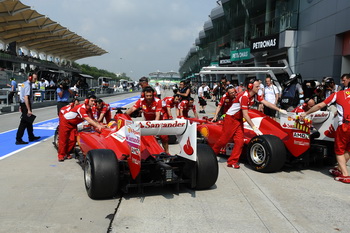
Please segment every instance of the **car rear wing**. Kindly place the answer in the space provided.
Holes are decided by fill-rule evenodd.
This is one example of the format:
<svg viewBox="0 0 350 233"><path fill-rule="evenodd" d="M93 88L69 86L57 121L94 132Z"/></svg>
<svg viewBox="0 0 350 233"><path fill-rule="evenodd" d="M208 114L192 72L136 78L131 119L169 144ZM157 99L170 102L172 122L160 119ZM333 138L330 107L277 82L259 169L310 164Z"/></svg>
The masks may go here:
<svg viewBox="0 0 350 233"><path fill-rule="evenodd" d="M197 123L192 123L188 120L184 119L177 119L173 120L147 121L137 121L126 124L126 138L132 138L136 135L131 135L139 132L140 136L155 135L176 135L178 139L181 150L178 155L182 157L193 161L197 160Z"/></svg>

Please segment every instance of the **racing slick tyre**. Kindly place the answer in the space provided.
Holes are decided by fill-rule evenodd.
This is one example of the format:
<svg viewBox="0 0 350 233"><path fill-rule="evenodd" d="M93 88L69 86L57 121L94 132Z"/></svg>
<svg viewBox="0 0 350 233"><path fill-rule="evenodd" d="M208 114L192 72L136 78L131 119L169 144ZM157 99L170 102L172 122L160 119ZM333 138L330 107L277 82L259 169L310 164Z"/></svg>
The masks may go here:
<svg viewBox="0 0 350 233"><path fill-rule="evenodd" d="M115 196L118 190L119 182L119 170L118 161L115 154L112 150L104 149L95 149L89 151L85 159L84 176L85 186L89 197L93 199L100 199L111 198Z"/></svg>
<svg viewBox="0 0 350 233"><path fill-rule="evenodd" d="M264 135L260 136L257 136L251 139L248 145L247 152L247 157L250 164L254 170L266 173L279 171L285 163L286 159L286 150L284 144L281 139L273 135Z"/></svg>
<svg viewBox="0 0 350 233"><path fill-rule="evenodd" d="M216 183L218 176L218 164L216 156L214 152L210 146L206 144L197 144L197 160L195 165L197 169L193 169L196 171L195 177L196 177L195 189L199 190L203 189L207 189L214 185Z"/></svg>
<svg viewBox="0 0 350 233"><path fill-rule="evenodd" d="M54 147L58 150L58 148L59 142L58 144L59 140L59 133L58 135L59 130L59 126L57 126L57 127L54 134L54 139L53 143Z"/></svg>

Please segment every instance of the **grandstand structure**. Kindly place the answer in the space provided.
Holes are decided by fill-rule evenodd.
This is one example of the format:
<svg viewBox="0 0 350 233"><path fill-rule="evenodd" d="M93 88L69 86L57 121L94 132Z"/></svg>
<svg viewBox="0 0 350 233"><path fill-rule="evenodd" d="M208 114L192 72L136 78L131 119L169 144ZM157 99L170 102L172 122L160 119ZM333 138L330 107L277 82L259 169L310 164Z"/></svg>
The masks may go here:
<svg viewBox="0 0 350 233"><path fill-rule="evenodd" d="M162 84L177 83L180 81L180 75L178 72L172 71L166 72L162 72L158 70L158 71L153 72L149 73L150 84L151 83L153 83L158 82Z"/></svg>
<svg viewBox="0 0 350 233"><path fill-rule="evenodd" d="M60 71L67 72L71 77L74 72L79 75L80 71L72 67L72 62L84 58L94 56L99 56L108 52L92 43L46 16L34 10L30 7L17 0L0 0L0 68L7 71L9 70L14 74L20 75L34 69Z"/></svg>

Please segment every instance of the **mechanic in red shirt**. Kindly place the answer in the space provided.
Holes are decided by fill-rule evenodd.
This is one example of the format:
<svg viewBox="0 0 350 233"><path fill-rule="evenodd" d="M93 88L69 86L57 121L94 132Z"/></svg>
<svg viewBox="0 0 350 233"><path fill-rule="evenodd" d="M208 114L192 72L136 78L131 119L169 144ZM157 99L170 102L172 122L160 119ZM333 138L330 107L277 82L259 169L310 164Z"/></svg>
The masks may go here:
<svg viewBox="0 0 350 233"><path fill-rule="evenodd" d="M305 102L301 105L297 107L293 110L290 112L302 113L307 111L312 108L315 104L315 100L313 99L307 99L309 100L305 100Z"/></svg>
<svg viewBox="0 0 350 233"><path fill-rule="evenodd" d="M171 114L171 109L175 107L175 108L178 112L178 107L180 100L180 95L176 94L175 95L167 97L165 97L162 101L162 110L163 118L164 120L169 119L173 119L172 112Z"/></svg>
<svg viewBox="0 0 350 233"><path fill-rule="evenodd" d="M106 123L108 124L112 117L111 116L110 105L104 102L102 99L98 99L96 103L97 104L92 107L93 115L94 116L95 116L97 121L100 123L103 123L104 118Z"/></svg>
<svg viewBox="0 0 350 233"><path fill-rule="evenodd" d="M129 115L131 114L138 109L142 109L143 114L146 121L158 120L162 120L162 101L154 96L155 90L151 87L144 87L143 92L144 98L140 98L134 105L125 112L125 114ZM165 152L169 154L169 149L168 142L169 140L167 135L160 135L161 142Z"/></svg>
<svg viewBox="0 0 350 233"><path fill-rule="evenodd" d="M226 113L231 106L235 98L237 93L234 87L232 86L231 86L227 88L227 92L221 98L216 109L215 114L212 121L215 122L218 118L218 116L221 110L222 110L221 114L220 115L226 114ZM222 109L223 107L223 111Z"/></svg>
<svg viewBox="0 0 350 233"><path fill-rule="evenodd" d="M96 101L96 96L92 95L87 98L84 103L76 106L69 111L62 115L59 119L59 135L58 158L58 162L62 162L66 159L72 158L68 153L73 149L75 144L75 139L74 141L70 140L70 136L76 132L77 125L85 120L90 124L95 127L100 131L104 126L100 124L93 120L92 111L92 107Z"/></svg>
<svg viewBox="0 0 350 233"><path fill-rule="evenodd" d="M301 114L299 119L303 119L309 114L319 110L331 104L336 103L338 116L338 127L336 131L334 149L336 157L338 163L338 167L329 170L331 174L335 176L335 180L340 181L344 183L350 183L350 177L346 165L350 157L350 102L350 90L345 90L333 93L326 99L322 102L314 106L306 112Z"/></svg>
<svg viewBox="0 0 350 233"><path fill-rule="evenodd" d="M61 117L66 113L68 112L73 108L78 105L79 105L80 101L78 98L74 98L71 102L71 103L61 108L59 113L59 117Z"/></svg>
<svg viewBox="0 0 350 233"><path fill-rule="evenodd" d="M194 104L194 99L191 97L189 97L188 100L182 100L178 106L179 111L176 113L178 113L177 117L183 117L188 118L189 116L188 114L189 110L192 110L195 118L198 118L198 114L197 114L195 105Z"/></svg>
<svg viewBox="0 0 350 233"><path fill-rule="evenodd" d="M280 109L273 104L268 102L269 101L264 100L262 96L257 95L260 85L259 81L255 79L251 79L247 86L247 90L238 94L236 98L233 101L233 103L226 113L222 129L222 135L213 147L214 153L219 154L222 147L224 147L232 138L234 143L234 147L232 151L230 156L227 161L227 166L232 167L237 169L240 168L238 162L243 148L244 142L243 121L243 117L247 122L258 136L263 134L254 124L248 114L249 108L257 101L272 109L278 110L283 114L287 113L286 111Z"/></svg>

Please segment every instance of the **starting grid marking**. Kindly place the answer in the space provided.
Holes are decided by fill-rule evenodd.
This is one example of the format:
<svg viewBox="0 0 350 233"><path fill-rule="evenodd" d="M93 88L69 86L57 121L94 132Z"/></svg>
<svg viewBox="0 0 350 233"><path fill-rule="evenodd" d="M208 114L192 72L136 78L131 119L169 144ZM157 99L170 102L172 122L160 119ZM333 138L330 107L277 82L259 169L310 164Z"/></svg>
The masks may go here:
<svg viewBox="0 0 350 233"><path fill-rule="evenodd" d="M53 136L57 126L58 126L58 118L54 118L52 119L37 123L33 125L34 131L35 136L41 136L40 140L24 145L15 145L17 129L15 129L1 133L0 134L0 160L10 156L29 147L33 146L39 142L47 139ZM139 99L139 95L134 97L132 97L118 101L110 103L110 107L123 107ZM26 130L23 137L23 141L29 142Z"/></svg>

